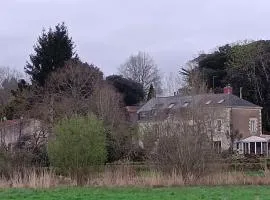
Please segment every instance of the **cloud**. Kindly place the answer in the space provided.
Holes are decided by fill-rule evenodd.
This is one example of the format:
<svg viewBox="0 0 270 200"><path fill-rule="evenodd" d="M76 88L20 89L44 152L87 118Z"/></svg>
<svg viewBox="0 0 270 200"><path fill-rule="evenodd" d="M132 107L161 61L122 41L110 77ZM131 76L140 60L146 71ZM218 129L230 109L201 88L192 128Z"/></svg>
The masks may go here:
<svg viewBox="0 0 270 200"><path fill-rule="evenodd" d="M270 28L266 25L270 14L269 8L270 2L266 0L255 1L240 0L236 1L230 0L225 1L207 0L203 1L193 0L138 0L134 1L128 0L35 0L10 0L1 2L0 9L0 65L9 65L22 70L36 40L42 29L55 25L60 22L65 21L76 44L79 55L85 61L98 65L107 74L116 73L119 65L131 54L140 50L149 52L155 59L157 63L164 72L171 71L177 71L179 67L192 58L200 51L209 51L217 46L245 39L269 39Z"/></svg>

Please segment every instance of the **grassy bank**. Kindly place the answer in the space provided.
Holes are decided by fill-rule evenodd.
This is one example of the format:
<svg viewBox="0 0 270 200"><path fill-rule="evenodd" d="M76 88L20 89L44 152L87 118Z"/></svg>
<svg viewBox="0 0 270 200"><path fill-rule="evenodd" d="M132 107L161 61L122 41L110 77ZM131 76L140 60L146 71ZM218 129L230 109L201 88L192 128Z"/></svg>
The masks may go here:
<svg viewBox="0 0 270 200"><path fill-rule="evenodd" d="M0 189L0 200L11 200L9 199L17 200L37 200L35 199L44 200L58 200L62 199L69 200L73 199L80 200L92 200L90 199L111 200L125 199L130 200L148 200L153 199L157 200L176 199L186 200L209 199L229 200L231 199L236 200L240 199L251 200L263 200L270 199L270 187L266 186L226 186L222 187L221 186L217 187L186 187L164 188L150 188L146 189L134 188L70 188L48 189L44 190L38 189L39 190L29 189Z"/></svg>

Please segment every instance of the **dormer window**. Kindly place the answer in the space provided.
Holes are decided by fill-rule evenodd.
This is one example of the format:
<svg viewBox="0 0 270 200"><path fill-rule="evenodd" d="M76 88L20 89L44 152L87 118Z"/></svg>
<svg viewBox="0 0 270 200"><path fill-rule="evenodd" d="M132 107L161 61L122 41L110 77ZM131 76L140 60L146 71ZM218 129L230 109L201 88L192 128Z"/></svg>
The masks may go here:
<svg viewBox="0 0 270 200"><path fill-rule="evenodd" d="M162 107L164 105L161 103L157 104L155 104L153 108L158 109Z"/></svg>
<svg viewBox="0 0 270 200"><path fill-rule="evenodd" d="M146 118L147 116L146 112L140 112L139 115L139 120L147 119Z"/></svg>
<svg viewBox="0 0 270 200"><path fill-rule="evenodd" d="M175 103L171 103L168 107L170 109L174 107L175 105Z"/></svg>
<svg viewBox="0 0 270 200"><path fill-rule="evenodd" d="M156 116L157 114L157 110L156 109L152 109L151 112L151 116Z"/></svg>
<svg viewBox="0 0 270 200"><path fill-rule="evenodd" d="M218 100L218 104L220 104L224 102L226 100L222 99L219 101Z"/></svg>
<svg viewBox="0 0 270 200"><path fill-rule="evenodd" d="M189 102L185 102L183 105L183 107L187 107L189 104Z"/></svg>
<svg viewBox="0 0 270 200"><path fill-rule="evenodd" d="M213 101L210 100L205 103L207 105L208 105Z"/></svg>

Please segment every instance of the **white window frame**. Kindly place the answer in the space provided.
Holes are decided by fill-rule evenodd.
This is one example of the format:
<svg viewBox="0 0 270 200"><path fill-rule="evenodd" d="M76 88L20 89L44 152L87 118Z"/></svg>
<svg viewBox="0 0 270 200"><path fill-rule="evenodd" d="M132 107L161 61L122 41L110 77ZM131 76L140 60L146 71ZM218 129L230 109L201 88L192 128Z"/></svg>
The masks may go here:
<svg viewBox="0 0 270 200"><path fill-rule="evenodd" d="M174 107L175 105L175 103L171 103L168 107L170 109Z"/></svg>
<svg viewBox="0 0 270 200"><path fill-rule="evenodd" d="M258 121L257 118L250 118L249 121L249 130L252 135L255 135L257 132Z"/></svg>
<svg viewBox="0 0 270 200"><path fill-rule="evenodd" d="M221 119L217 119L216 122L217 127L217 131L220 131L218 132L222 131L222 120ZM219 127L219 123L220 121L220 125Z"/></svg>
<svg viewBox="0 0 270 200"><path fill-rule="evenodd" d="M211 100L210 100L205 103L207 105L208 105L213 101Z"/></svg>
<svg viewBox="0 0 270 200"><path fill-rule="evenodd" d="M189 104L189 102L185 102L183 105L183 107L187 107Z"/></svg>
<svg viewBox="0 0 270 200"><path fill-rule="evenodd" d="M221 153L222 149L222 143L219 139L219 141L213 141L214 150L219 154Z"/></svg>
<svg viewBox="0 0 270 200"><path fill-rule="evenodd" d="M218 100L218 104L220 104L224 102L226 100L222 99L219 101Z"/></svg>

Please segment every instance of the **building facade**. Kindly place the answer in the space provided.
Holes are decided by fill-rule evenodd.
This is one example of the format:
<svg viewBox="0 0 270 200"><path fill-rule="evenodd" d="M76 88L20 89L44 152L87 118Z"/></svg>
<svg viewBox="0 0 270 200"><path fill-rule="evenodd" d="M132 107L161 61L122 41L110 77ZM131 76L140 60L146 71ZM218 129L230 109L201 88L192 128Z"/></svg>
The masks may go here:
<svg viewBox="0 0 270 200"><path fill-rule="evenodd" d="M190 110L194 110L195 117L200 116L200 117L207 127L207 134L213 142L214 146L217 150L219 152L227 150L232 147L240 153L249 153L249 150L244 151L244 146L241 141L245 140L246 143L250 137L254 136L263 138L267 138L262 133L262 122L261 113L262 107L256 105L232 94L232 89L228 87L224 88L224 93L220 94L205 94L190 96L181 96L179 95L167 97L160 97L154 98L149 101L137 111L138 117L138 122L141 128L148 124L161 123L169 119L174 118L174 120L185 119L192 123L192 118L187 114ZM250 151L254 153L254 150Z"/></svg>

